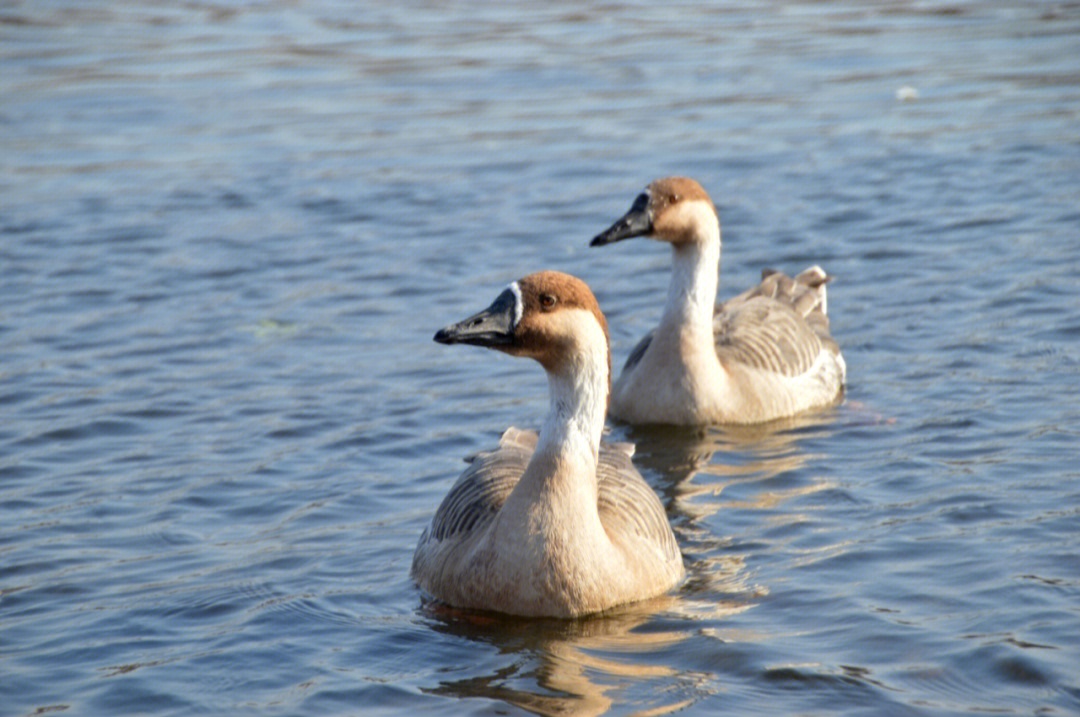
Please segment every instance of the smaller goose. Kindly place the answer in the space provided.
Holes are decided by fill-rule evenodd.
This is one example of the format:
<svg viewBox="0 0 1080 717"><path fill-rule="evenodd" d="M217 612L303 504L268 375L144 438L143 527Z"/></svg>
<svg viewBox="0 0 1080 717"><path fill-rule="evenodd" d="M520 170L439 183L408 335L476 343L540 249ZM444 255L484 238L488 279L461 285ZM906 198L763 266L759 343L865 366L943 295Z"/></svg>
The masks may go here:
<svg viewBox="0 0 1080 717"><path fill-rule="evenodd" d="M816 265L791 278L779 272L764 270L761 284L715 307L721 246L719 219L712 200L697 181L683 177L668 177L651 183L622 218L591 241L594 247L641 235L672 244L674 270L660 324L633 349L612 392L611 415L635 424L660 423L685 425L762 423L834 404L841 400L847 367L830 332L826 309L826 273Z"/></svg>
<svg viewBox="0 0 1080 717"><path fill-rule="evenodd" d="M486 310L437 332L436 342L471 344L537 360L548 374L550 411L539 433L507 429L495 450L477 455L452 487L418 542L410 572L422 590L451 606L490 610L525 616L573 617L660 595L675 586L684 574L681 556L661 502L631 463L633 445L601 443L610 386L610 359L606 321L591 291L582 280L556 272L539 272L513 282Z"/></svg>

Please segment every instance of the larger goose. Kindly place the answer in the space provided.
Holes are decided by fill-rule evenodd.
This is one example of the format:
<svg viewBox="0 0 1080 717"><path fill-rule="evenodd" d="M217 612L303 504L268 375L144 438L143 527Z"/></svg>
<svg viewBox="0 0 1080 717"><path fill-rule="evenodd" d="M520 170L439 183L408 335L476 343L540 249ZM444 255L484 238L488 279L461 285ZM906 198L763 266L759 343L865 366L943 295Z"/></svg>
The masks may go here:
<svg viewBox="0 0 1080 717"><path fill-rule="evenodd" d="M502 292L486 310L436 333L436 342L478 345L537 360L548 374L550 411L538 434L509 428L494 451L478 455L455 483L421 537L413 558L412 574L424 592L452 606L490 610L526 616L574 617L659 595L674 587L684 574L680 552L660 501L631 463L632 445L601 443L610 386L610 360L606 322L591 291L582 281L559 272L540 272L521 279Z"/></svg>

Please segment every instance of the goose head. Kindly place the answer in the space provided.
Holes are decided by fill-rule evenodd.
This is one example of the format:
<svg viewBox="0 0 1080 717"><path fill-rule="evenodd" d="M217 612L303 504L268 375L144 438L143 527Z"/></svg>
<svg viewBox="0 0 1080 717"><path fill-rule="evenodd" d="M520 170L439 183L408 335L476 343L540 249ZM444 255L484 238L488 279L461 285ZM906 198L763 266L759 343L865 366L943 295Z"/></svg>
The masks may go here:
<svg viewBox="0 0 1080 717"><path fill-rule="evenodd" d="M491 348L511 355L532 358L550 372L574 371L587 361L594 361L602 355L610 374L610 359L607 323L592 292L584 282L570 275L552 271L543 271L526 276L511 284L485 309L436 333L433 340L445 344L467 344Z"/></svg>
<svg viewBox="0 0 1080 717"><path fill-rule="evenodd" d="M706 241L719 234L717 213L714 205L707 193L697 181L686 177L667 177L653 182L636 198L629 211L609 228L595 237L591 242L590 246L601 246L634 237L641 236L670 243L675 246Z"/></svg>

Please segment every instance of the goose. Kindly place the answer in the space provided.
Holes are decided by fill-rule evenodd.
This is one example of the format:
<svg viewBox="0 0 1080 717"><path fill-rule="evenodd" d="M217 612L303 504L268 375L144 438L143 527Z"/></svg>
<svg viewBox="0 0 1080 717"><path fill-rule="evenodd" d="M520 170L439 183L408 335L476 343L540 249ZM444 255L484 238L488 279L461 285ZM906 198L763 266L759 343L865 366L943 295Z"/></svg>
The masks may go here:
<svg viewBox="0 0 1080 717"><path fill-rule="evenodd" d="M693 425L762 423L833 405L842 399L847 367L837 344L830 334L825 285L831 278L818 266L813 266L793 277L766 268L759 284L721 304L715 306L721 245L719 219L713 202L698 181L685 177L667 177L652 182L618 221L591 241L591 246L602 246L639 235L671 244L673 256L673 272L660 324L632 350L614 387L611 402L611 416L628 423Z"/></svg>
<svg viewBox="0 0 1080 717"><path fill-rule="evenodd" d="M531 274L509 285L488 308L435 334L438 343L476 345L535 360L546 370L549 387L549 412L539 432L508 428L494 450L477 454L451 488L418 541L410 572L422 591L451 607L494 611L523 616L571 618L598 612L623 604L659 596L674 587L685 575L681 554L659 498L632 464L633 445L601 442L610 389L610 356L606 321L589 286L571 275L548 271Z"/></svg>

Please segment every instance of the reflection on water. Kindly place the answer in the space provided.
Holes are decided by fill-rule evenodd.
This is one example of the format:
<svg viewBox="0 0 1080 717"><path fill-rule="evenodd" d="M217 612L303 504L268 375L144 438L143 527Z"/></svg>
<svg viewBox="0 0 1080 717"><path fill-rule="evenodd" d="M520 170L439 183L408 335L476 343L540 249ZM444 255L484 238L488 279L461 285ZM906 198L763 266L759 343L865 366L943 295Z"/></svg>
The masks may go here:
<svg viewBox="0 0 1080 717"><path fill-rule="evenodd" d="M516 656L512 664L488 675L472 675L460 680L447 680L428 690L434 694L496 699L540 715L604 715L612 706L615 694L632 685L642 693L638 706L642 713L661 715L679 711L695 701L693 694L703 677L672 667L667 661L649 656L674 653L689 636L685 629L640 629L666 613L677 612L677 599L671 596L620 608L598 616L575 620L529 620L498 615L460 612L441 607L429 607L427 613L435 630L449 635L487 643ZM676 690L668 687L647 698L649 685L674 682L682 685ZM724 617L718 609L712 617ZM727 614L739 612L734 607Z"/></svg>
<svg viewBox="0 0 1080 717"><path fill-rule="evenodd" d="M698 521L718 511L723 504L707 500L706 496L718 497L729 486L740 483L765 480L799 468L815 457L802 451L798 446L799 440L828 438L834 418L835 408L822 413L797 417L755 426L727 426L703 428L639 427L629 429L629 438L636 444L635 463L641 468L655 472L664 477L663 492L667 494L675 511ZM761 504L782 502L785 493L763 493L756 499Z"/></svg>
<svg viewBox="0 0 1080 717"><path fill-rule="evenodd" d="M719 606L720 612L743 608L768 595L768 586L753 582L746 572L745 556L732 548L732 536L725 529L724 510L771 511L770 521L797 523L802 519L798 511L776 510L793 499L832 488L835 484L828 478L810 475L806 481L780 487L769 487L771 478L795 472L817 457L801 448L800 440L825 440L832 434L838 408L754 426L692 428L678 427L626 427L627 437L636 444L635 463L648 476L666 503L687 562L688 582L681 596L681 606L686 613L708 614ZM740 485L746 498L723 500L724 492Z"/></svg>

